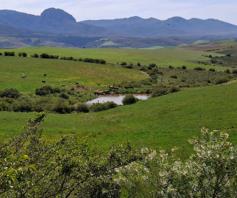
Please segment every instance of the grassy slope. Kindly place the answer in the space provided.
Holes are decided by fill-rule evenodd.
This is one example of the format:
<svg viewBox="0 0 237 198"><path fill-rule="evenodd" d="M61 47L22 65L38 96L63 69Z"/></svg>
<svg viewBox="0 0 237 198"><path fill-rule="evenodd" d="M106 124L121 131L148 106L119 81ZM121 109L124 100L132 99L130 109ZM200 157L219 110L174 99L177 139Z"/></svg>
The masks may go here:
<svg viewBox="0 0 237 198"><path fill-rule="evenodd" d="M237 104L235 100L237 97L237 83L232 84L201 88L190 89L177 93L140 102L134 105L121 107L111 110L98 113L62 115L49 114L43 126L45 134L49 137L54 137L59 135L72 134L78 134L82 137L87 136L90 142L100 147L105 148L114 144L121 143L128 141L139 146L147 145L145 146L168 148L175 146L180 147L180 154L185 155L191 150L187 141L188 139L199 134L200 129L204 126L213 129L225 129L231 132L233 142L237 143ZM34 114L22 114L5 112L1 112L0 117L0 133L3 139L18 133L28 118L32 117Z"/></svg>
<svg viewBox="0 0 237 198"><path fill-rule="evenodd" d="M0 82L0 89L11 88L16 88L21 91L33 91L38 87L42 86L42 80L46 80L47 84L58 86L65 85L71 85L78 81L81 85L90 86L100 86L107 85L124 81L128 81L145 79L146 75L138 71L126 69L119 67L108 65L89 64L80 62L67 61L57 60L50 60L29 58L7 57L0 57L0 71L1 75ZM21 78L22 74L26 74L27 78L23 79ZM42 76L47 73L47 78Z"/></svg>
<svg viewBox="0 0 237 198"><path fill-rule="evenodd" d="M154 63L158 64L160 66L170 66L168 65L177 66L181 66L185 65L188 67L195 67L200 65L196 61L204 61L208 60L204 55L211 54L209 53L200 51L181 48L173 48L151 49L85 49L63 48L37 47L39 48L26 48L11 50L12 51L20 52L22 51L27 52L31 54L38 53L46 53L58 55L63 56L69 56L85 58L85 57L94 58L99 58L104 59L111 63L115 63L125 61L129 63L135 63L139 62L143 64L147 64ZM0 50L1 52L6 50ZM210 65L205 67L211 67Z"/></svg>

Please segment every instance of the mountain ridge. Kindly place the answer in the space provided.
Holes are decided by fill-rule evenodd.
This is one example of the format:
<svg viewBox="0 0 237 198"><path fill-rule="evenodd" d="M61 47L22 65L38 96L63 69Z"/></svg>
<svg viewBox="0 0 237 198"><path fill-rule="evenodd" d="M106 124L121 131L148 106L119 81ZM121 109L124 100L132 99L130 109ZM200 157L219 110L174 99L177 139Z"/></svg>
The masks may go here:
<svg viewBox="0 0 237 198"><path fill-rule="evenodd" d="M154 45L169 45L186 44L186 43L205 38L210 39L237 38L237 26L217 19L201 19L195 18L187 19L177 16L162 20L153 17L147 18L136 16L118 19L112 19L92 20L78 21L70 14L61 9L52 8L48 8L39 15L28 14L23 12L19 12L14 10L0 10L0 36L14 36L21 39L21 42L27 40L27 44L31 43L38 45L45 43L52 43L57 44L58 40L60 41L60 46L63 42L67 46L69 41L70 46L78 47L78 43L83 43L83 46L79 45L79 47L88 46L92 46L96 47L101 46L109 46L108 43L116 43L116 46L125 47L144 46L149 47L154 40ZM84 45L83 38L91 42L85 45ZM106 45L102 43L106 41ZM122 41L122 44L117 43ZM34 40L32 42L28 39ZM38 38L39 41L35 42Z"/></svg>

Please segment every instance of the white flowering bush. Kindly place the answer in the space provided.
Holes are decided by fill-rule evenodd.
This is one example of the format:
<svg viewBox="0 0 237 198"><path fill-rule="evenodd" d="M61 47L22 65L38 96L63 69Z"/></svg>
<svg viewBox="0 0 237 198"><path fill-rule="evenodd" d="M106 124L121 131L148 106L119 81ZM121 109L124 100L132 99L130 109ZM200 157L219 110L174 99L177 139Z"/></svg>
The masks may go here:
<svg viewBox="0 0 237 198"><path fill-rule="evenodd" d="M228 134L220 131L210 131L207 129L202 129L200 138L191 141L194 148L194 152L186 161L178 160L175 156L173 151L169 154L164 151L157 152L146 149L144 161L140 162L137 162L131 166L124 167L119 170L116 179L117 183L124 187L125 193L131 197L211 197L224 197L237 198L237 149L229 141Z"/></svg>

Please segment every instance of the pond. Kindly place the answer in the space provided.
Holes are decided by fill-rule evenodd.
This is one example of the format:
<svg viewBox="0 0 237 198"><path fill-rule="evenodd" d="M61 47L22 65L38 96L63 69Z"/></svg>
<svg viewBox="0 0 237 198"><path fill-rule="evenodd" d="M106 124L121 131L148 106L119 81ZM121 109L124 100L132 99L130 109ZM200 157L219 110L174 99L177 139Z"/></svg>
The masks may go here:
<svg viewBox="0 0 237 198"><path fill-rule="evenodd" d="M113 102L118 105L123 105L123 103L122 102L125 96L126 95L104 95L106 96L101 96L97 98L87 102L86 104L88 105L97 104L95 103L100 103ZM150 97L149 95L141 94L134 94L134 98L135 97L140 100L146 100Z"/></svg>

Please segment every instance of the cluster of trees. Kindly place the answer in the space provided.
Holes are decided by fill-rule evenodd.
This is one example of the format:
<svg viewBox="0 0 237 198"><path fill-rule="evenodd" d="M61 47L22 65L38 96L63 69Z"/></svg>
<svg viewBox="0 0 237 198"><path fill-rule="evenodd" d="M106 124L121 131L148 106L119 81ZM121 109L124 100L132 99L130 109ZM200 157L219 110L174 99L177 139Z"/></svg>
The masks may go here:
<svg viewBox="0 0 237 198"><path fill-rule="evenodd" d="M6 89L2 91L0 91L0 98L11 98L16 99L20 97L21 96L20 92L16 89L10 88L11 89Z"/></svg>
<svg viewBox="0 0 237 198"><path fill-rule="evenodd" d="M39 112L46 111L64 114L68 113L77 112L81 112L85 113L92 112L97 112L106 110L111 109L118 106L113 102L99 103L91 105L87 105L83 103L78 103L77 99L71 99L71 93L63 89L56 87L54 87L47 85L36 89L35 92L36 97L29 96L21 94L17 89L6 89L0 92L0 111L4 111L27 112ZM139 100L132 95L133 94L129 94L124 97L123 102L124 105L134 104Z"/></svg>
<svg viewBox="0 0 237 198"><path fill-rule="evenodd" d="M34 53L36 54L31 55L32 58L36 58L49 59L57 59L62 60L77 61L89 63L102 64L106 64L106 60L102 59L90 58L82 58L66 57L61 57L57 55L51 55L46 53L38 54ZM16 56L16 53L14 52L10 52L6 51L2 53L0 53L0 57L1 55L8 56ZM20 57L28 57L28 54L25 52L19 52L17 55Z"/></svg>
<svg viewBox="0 0 237 198"><path fill-rule="evenodd" d="M129 145L113 147L108 152L102 152L93 149L74 136L70 137L64 137L53 143L46 143L41 136L40 125L45 116L40 114L36 119L30 120L24 132L7 143L0 145L0 197L102 197L106 198L131 197L202 197L213 198L226 197L235 198L237 195L237 148L230 143L227 133L203 129L199 138L193 140L194 152L187 160L180 160L175 153L175 148L168 153L162 150L158 151L146 148L140 149L134 149Z"/></svg>

